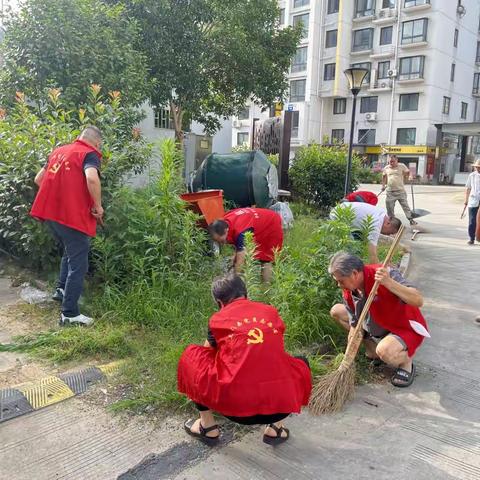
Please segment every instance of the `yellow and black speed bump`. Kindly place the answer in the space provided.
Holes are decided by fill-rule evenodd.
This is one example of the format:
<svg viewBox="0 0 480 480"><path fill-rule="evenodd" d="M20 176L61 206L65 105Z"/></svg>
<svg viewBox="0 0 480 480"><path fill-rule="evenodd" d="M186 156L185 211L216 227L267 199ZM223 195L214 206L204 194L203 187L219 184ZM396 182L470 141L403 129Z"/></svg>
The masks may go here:
<svg viewBox="0 0 480 480"><path fill-rule="evenodd" d="M5 421L42 408L59 402L85 392L89 386L108 377L117 372L123 362L112 362L112 363L96 367L90 367L83 369L54 376L45 377L36 381L29 382L12 388L0 389L0 423Z"/></svg>

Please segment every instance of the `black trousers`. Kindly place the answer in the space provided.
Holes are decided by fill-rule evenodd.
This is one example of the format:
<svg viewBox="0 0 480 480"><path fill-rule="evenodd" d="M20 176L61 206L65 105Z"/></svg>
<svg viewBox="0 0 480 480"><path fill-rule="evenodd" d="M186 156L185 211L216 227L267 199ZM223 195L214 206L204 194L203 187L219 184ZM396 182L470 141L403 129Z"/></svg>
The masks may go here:
<svg viewBox="0 0 480 480"><path fill-rule="evenodd" d="M475 241L476 222L477 212L478 214L479 207L470 207L468 208L469 218L468 233L471 241Z"/></svg>

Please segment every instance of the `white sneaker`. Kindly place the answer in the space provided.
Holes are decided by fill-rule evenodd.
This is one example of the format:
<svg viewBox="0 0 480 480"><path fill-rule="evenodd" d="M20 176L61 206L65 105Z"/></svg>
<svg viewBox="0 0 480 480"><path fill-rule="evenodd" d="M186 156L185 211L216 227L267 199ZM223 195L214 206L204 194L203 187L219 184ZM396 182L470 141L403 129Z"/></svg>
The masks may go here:
<svg viewBox="0 0 480 480"><path fill-rule="evenodd" d="M61 316L60 325L63 326L71 325L76 326L74 325L88 326L92 325L94 322L93 318L88 317L82 314L80 314L74 317L66 317L66 316L62 314Z"/></svg>

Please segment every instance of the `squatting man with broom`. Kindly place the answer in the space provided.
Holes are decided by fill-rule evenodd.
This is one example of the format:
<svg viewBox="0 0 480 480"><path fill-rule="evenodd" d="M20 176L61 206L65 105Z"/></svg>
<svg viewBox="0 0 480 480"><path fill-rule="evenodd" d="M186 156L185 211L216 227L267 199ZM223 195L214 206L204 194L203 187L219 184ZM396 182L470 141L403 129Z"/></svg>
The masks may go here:
<svg viewBox="0 0 480 480"><path fill-rule="evenodd" d="M412 361L416 351L426 337L430 337L426 322L419 308L423 305L423 298L421 293L404 279L398 270L391 268L384 268L380 265L364 265L363 261L355 255L345 252L338 252L332 259L329 266L329 272L343 291L343 303L334 305L330 312L331 316L348 331L351 337L366 300L376 280L380 284L376 297L372 304L363 325L366 355L373 360L378 359L395 368L395 372L391 379L392 386L407 387L412 384L415 374L415 366Z"/></svg>

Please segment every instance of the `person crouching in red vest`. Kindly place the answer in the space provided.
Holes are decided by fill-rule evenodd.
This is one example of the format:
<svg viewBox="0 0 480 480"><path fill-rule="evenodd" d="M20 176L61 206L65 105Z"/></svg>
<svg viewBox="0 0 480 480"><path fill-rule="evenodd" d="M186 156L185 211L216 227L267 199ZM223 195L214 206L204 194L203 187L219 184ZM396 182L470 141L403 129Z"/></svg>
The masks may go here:
<svg viewBox="0 0 480 480"><path fill-rule="evenodd" d="M262 278L264 282L270 282L272 275L272 263L274 259L274 253L281 250L283 245L283 235L282 220L279 214L272 210L259 208L239 208L227 212L223 219L214 221L209 227L209 231L213 240L220 244L228 243L235 246L236 252L234 259L234 266L236 273L240 272L245 259L244 241L246 232L252 232L254 241L256 245L255 258L262 263Z"/></svg>
<svg viewBox="0 0 480 480"><path fill-rule="evenodd" d="M376 280L381 283L364 324L364 341L367 356L373 360L378 359L397 369L391 379L391 383L397 387L407 387L412 384L415 374L414 355L426 336L430 337L425 319L419 309L423 304L423 298L420 292L405 280L398 270L391 268L383 268L381 264L365 265L361 259L347 252L338 252L330 261L329 272L343 291L343 304L337 304L332 307L330 315L351 334L357 322L367 298Z"/></svg>
<svg viewBox="0 0 480 480"><path fill-rule="evenodd" d="M187 433L210 445L218 441L220 433L212 412L216 411L234 422L245 425L267 424L262 441L273 446L289 439L289 432L281 422L291 413L300 413L301 407L308 404L312 386L310 370L306 359L289 355L284 348L285 326L276 309L272 306L248 300L246 286L239 276L232 273L213 281L212 294L220 309L209 320L207 340L204 345L189 345L183 353L178 364L178 391L184 394L194 402L200 414L200 418L187 420L183 426Z"/></svg>
<svg viewBox="0 0 480 480"><path fill-rule="evenodd" d="M378 205L378 196L372 192L368 191L363 191L359 190L348 194L345 196L344 201L351 202L357 202L368 203L374 206Z"/></svg>
<svg viewBox="0 0 480 480"><path fill-rule="evenodd" d="M102 156L100 152L102 138L100 130L93 126L88 126L82 132L79 138L73 143L56 148L50 155L48 161L35 177L35 183L40 187L30 213L33 217L47 224L63 248L63 254L57 288L52 298L62 303L60 325L74 324L79 325L90 325L94 320L80 313L78 303L83 287L84 278L88 270L88 258L91 237L95 237L97 222L102 222L103 212L101 197L100 165Z"/></svg>

